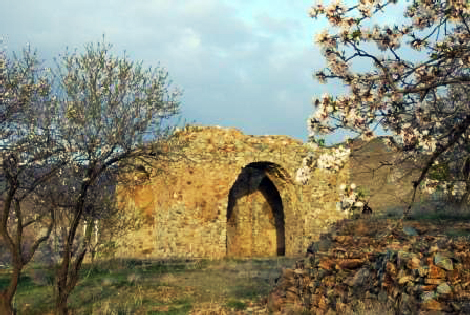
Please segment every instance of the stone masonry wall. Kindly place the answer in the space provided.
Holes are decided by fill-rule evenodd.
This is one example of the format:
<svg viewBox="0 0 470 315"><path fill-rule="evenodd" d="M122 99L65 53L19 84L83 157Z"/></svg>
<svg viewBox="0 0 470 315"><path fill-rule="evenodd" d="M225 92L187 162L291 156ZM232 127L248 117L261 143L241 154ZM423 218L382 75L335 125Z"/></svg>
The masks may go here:
<svg viewBox="0 0 470 315"><path fill-rule="evenodd" d="M296 172L309 150L301 141L284 136L250 136L234 129L225 129L213 126L191 126L178 133L178 137L190 144L181 150L189 160L157 165L162 169L161 174L135 185L117 188L121 206L126 208L128 213L143 216L143 225L137 229L129 230L126 236L118 240L116 257L153 258L221 258L227 256L238 257L301 256L311 241L318 239L319 234L325 232L328 226L345 215L336 209L336 205L339 200L339 184L349 180L349 164L337 174L330 174L317 169L307 185L296 184L294 180ZM322 154L322 149L315 154Z"/></svg>

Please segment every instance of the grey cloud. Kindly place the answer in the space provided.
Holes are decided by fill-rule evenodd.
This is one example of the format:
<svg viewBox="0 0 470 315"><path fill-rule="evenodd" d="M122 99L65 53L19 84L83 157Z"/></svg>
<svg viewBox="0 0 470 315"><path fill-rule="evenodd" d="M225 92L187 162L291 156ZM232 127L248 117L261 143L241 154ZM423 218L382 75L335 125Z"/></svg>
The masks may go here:
<svg viewBox="0 0 470 315"><path fill-rule="evenodd" d="M268 13L259 14L249 23L237 13L244 9L242 2L225 2L213 0L135 1L65 1L61 2L46 0L40 2L30 1L11 1L7 9L8 13L0 13L0 27L8 36L9 46L17 51L29 40L38 49L40 54L49 58L64 50L66 46L81 49L86 42L100 40L103 32L119 56L124 49L133 60L144 60L145 65L156 65L158 61L169 70L170 77L184 89L182 115L190 121L236 127L249 134L284 134L303 139L307 138L306 120L313 110L310 101L312 96L332 87L318 85L311 77L313 69L321 67L322 60L312 45L309 30L300 21L305 18L308 2L297 20L291 17L283 18L272 16ZM25 4L30 9L25 11Z"/></svg>

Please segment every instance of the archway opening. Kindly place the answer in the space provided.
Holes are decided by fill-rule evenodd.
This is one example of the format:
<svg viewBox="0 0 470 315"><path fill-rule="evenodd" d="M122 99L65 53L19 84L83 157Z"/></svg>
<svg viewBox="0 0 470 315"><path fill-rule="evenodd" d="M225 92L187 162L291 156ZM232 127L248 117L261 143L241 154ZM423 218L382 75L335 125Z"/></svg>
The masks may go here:
<svg viewBox="0 0 470 315"><path fill-rule="evenodd" d="M260 257L285 256L285 229L284 210L281 195L269 176L271 169L281 166L268 162L256 162L251 163L244 167L229 192L227 215L227 257Z"/></svg>

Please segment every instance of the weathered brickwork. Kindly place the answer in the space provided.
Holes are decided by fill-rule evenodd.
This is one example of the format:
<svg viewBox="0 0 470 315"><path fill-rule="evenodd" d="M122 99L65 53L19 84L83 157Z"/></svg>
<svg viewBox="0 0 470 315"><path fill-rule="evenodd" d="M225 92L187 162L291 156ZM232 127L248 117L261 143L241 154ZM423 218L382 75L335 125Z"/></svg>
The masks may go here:
<svg viewBox="0 0 470 315"><path fill-rule="evenodd" d="M347 216L336 208L340 195L339 184L352 183L367 192L366 200L372 208L374 214L401 213L407 207L412 195L412 180L420 176L419 168L406 164L392 171L391 164L395 155L384 143L383 139L376 139L368 143L356 141L350 146L352 153L344 168L336 175L316 169L307 185L296 184L294 180L297 171L309 150L301 141L284 136L248 136L237 130L212 127L193 126L177 134L186 145L179 151L187 158L173 163L160 163L155 165L161 174L146 181L143 172L134 175L139 179L132 185L118 186L117 190L120 208L130 217L121 226L133 226L133 228L116 231L116 227L111 225L114 237L110 243L105 223L97 222L99 227L93 231L93 244L100 241L96 258L103 257L162 258L219 258L227 256L246 257L286 255L291 257L305 254L307 247L334 222ZM57 261L64 244L68 224L56 228L45 246L41 246L35 257L38 261ZM412 211L418 213L425 211L442 211L441 200L418 191ZM25 232L29 243L38 235L43 235L47 229L35 226ZM9 262L9 254L0 238L0 265ZM315 152L316 157L332 149L323 148ZM84 227L81 222L78 238L84 234ZM89 260L92 256L86 255L85 260Z"/></svg>
<svg viewBox="0 0 470 315"><path fill-rule="evenodd" d="M118 240L117 257L164 258L192 258L253 257L282 255L291 256L302 255L309 244L325 231L330 224L345 215L336 209L340 182L348 182L349 172L348 164L337 174L333 175L317 169L308 185L297 185L294 180L297 170L309 149L300 141L284 136L248 136L237 130L210 126L190 126L177 135L190 144L182 150L188 159L157 166L163 169L161 174L134 186L118 187L120 205L128 209L128 213L142 215L144 220L142 226L136 230L130 230L127 236Z"/></svg>

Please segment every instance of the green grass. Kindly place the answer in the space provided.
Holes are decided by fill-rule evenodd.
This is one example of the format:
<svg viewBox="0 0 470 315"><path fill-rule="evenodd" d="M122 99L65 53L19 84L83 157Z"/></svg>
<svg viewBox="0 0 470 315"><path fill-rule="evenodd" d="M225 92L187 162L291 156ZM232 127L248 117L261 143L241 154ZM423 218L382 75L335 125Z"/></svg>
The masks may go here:
<svg viewBox="0 0 470 315"><path fill-rule="evenodd" d="M194 261L175 260L161 261L111 260L98 262L94 264L83 264L80 274L79 281L68 300L70 310L79 314L126 314L138 312L144 314L188 314L192 306L199 303L193 301L192 292L184 293L185 287L178 287L178 283L169 284L159 280L161 275L171 274L178 279L180 274L189 274L205 268L212 264L219 264L223 261L198 260ZM53 297L54 270L35 264L26 268L22 273L14 301L14 307L19 310L20 314L30 315L50 313L53 309L54 302ZM46 273L48 285L38 285L33 280L34 274L31 267L35 267ZM0 284L2 288L8 286L10 273L4 269L0 274ZM162 297L167 291L164 290L170 290L169 300ZM240 297L246 297L247 293L240 289ZM205 300L209 295L203 295L196 298ZM206 285L214 285L208 277ZM192 298L180 298L188 294ZM253 292L248 292L248 296L254 296Z"/></svg>
<svg viewBox="0 0 470 315"><path fill-rule="evenodd" d="M238 310L242 310L246 308L246 303L236 300L229 300L225 305L230 308L232 308Z"/></svg>
<svg viewBox="0 0 470 315"><path fill-rule="evenodd" d="M27 290L23 287L18 287L16 294L14 298L14 307L18 308L18 307L22 306L26 307L27 304L29 304L28 311L24 314L37 315L41 315L46 313L50 309L54 302L53 297L53 287L51 286L41 287L29 287Z"/></svg>
<svg viewBox="0 0 470 315"><path fill-rule="evenodd" d="M460 229L452 228L452 227L445 230L445 235L448 237L453 238L466 237L470 237L470 230L466 229Z"/></svg>
<svg viewBox="0 0 470 315"><path fill-rule="evenodd" d="M10 282L10 278L3 274L0 274L0 290L4 289L8 286Z"/></svg>
<svg viewBox="0 0 470 315"><path fill-rule="evenodd" d="M268 260L261 258L246 259L228 258L217 260L157 260L117 259L96 262L95 264L84 264L80 272L80 279L69 299L69 308L79 314L125 314L138 312L142 314L188 314L191 307L205 301L218 298L223 288L226 293L220 303L229 308L240 310L246 309L248 301L258 302L269 293L271 287L266 279L257 277L232 279L219 277L235 266L251 268L261 271L274 265L280 267L286 263L287 257ZM22 273L15 298L14 303L20 314L33 315L51 312L54 304L53 295L54 270L37 264L30 264ZM409 219L416 220L440 222L447 220L470 221L470 215L459 215L440 212L438 213L416 213ZM184 288L179 280L193 275L199 281L190 285L198 288L200 295L183 294ZM463 237L470 236L470 230L451 226L442 229L443 233L451 237ZM45 280L50 285L37 285L33 269L38 269L46 273ZM9 269L0 269L0 290L9 284ZM165 280L160 276L168 274L173 275L178 281ZM201 274L200 270L206 269L212 265L219 266ZM381 218L398 219L400 215L389 215ZM168 299L164 299L165 290L171 291ZM231 279L226 283L219 283L221 279Z"/></svg>
<svg viewBox="0 0 470 315"><path fill-rule="evenodd" d="M69 299L69 305L70 309L81 309L81 312L92 314L94 310L100 307L100 303L115 296L117 291L127 288L135 288L135 282L127 279L128 275L135 271L143 273L141 265L127 262L124 266L124 270L122 265L116 270L112 270L108 268L107 263L92 266L86 263L80 271L80 279ZM14 301L14 306L17 308L21 306L24 314L42 314L52 310L53 300L53 286L54 270L43 269L40 271L46 273L51 285L39 285L35 284L30 272L31 268L26 268L21 274ZM156 265L146 269L148 273L152 272L157 274L166 270L171 270L176 271L184 269L182 265L165 267L161 264ZM0 274L0 289L4 288L8 285L11 274L5 271ZM114 304L115 312L125 314L131 303L124 303L128 305ZM103 279L110 277L113 281L111 285L105 286L101 285ZM128 268L134 266L138 268ZM132 298L128 296L124 299Z"/></svg>
<svg viewBox="0 0 470 315"><path fill-rule="evenodd" d="M35 289L36 286L31 278L23 271L20 277L17 289L22 291L27 292L32 289ZM4 289L9 285L11 274L10 272L5 272L0 274L0 290Z"/></svg>
<svg viewBox="0 0 470 315"><path fill-rule="evenodd" d="M251 262L253 265L257 265L262 266L266 264L266 260L264 259L257 259L255 258L251 260Z"/></svg>
<svg viewBox="0 0 470 315"><path fill-rule="evenodd" d="M411 220L415 220L419 221L423 220L434 221L444 221L448 220L453 221L469 221L470 219L470 215L461 215L450 213L446 213L440 212L442 213L426 214L418 214L412 215L408 218Z"/></svg>
<svg viewBox="0 0 470 315"><path fill-rule="evenodd" d="M261 293L259 288L248 287L244 286L239 286L241 287L236 287L232 292L234 297L241 300L251 300L253 301L261 299Z"/></svg>

